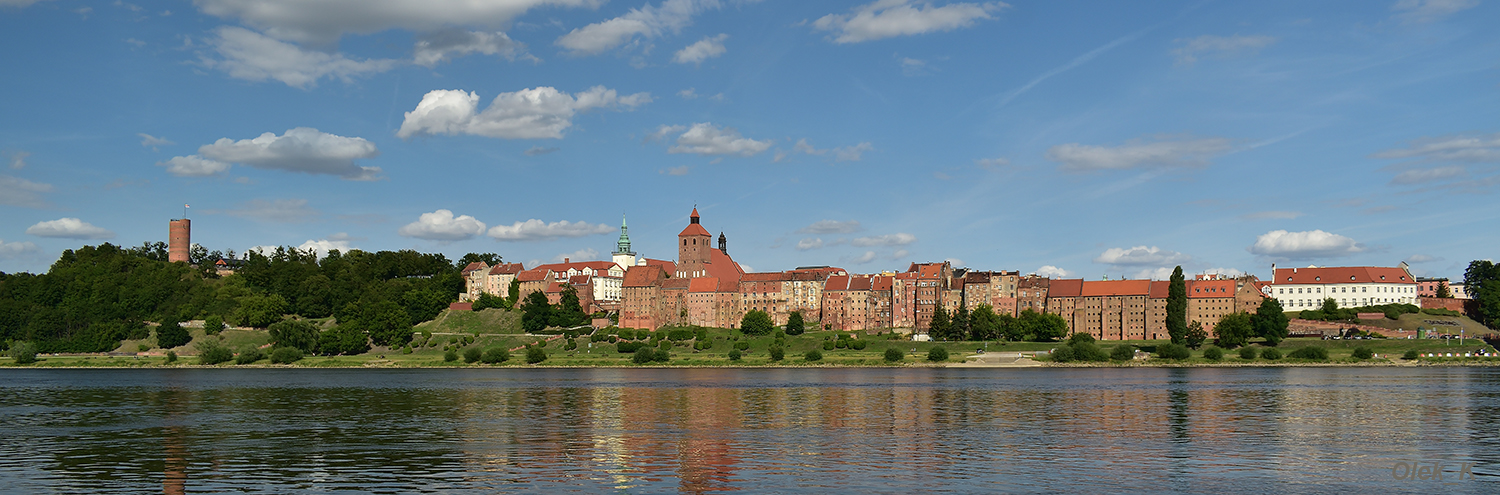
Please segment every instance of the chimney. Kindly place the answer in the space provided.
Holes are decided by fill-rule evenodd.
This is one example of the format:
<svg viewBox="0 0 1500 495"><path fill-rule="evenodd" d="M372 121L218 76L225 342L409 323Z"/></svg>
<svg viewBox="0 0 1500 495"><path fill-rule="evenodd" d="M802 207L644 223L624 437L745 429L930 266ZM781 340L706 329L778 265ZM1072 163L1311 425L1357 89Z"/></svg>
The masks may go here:
<svg viewBox="0 0 1500 495"><path fill-rule="evenodd" d="M565 257L564 260L564 264L570 263L570 259L567 257Z"/></svg>

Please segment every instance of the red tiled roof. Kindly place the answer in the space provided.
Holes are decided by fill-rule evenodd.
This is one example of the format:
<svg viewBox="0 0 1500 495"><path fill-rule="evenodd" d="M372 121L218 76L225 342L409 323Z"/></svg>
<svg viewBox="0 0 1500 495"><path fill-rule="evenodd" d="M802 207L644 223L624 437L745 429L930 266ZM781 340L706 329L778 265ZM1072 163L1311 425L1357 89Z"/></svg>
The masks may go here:
<svg viewBox="0 0 1500 495"><path fill-rule="evenodd" d="M563 284L560 282L550 282L544 290L545 293L557 293L563 291Z"/></svg>
<svg viewBox="0 0 1500 495"><path fill-rule="evenodd" d="M624 287L646 287L658 285L666 278L666 273L658 266L634 266L629 268L626 272L622 285Z"/></svg>
<svg viewBox="0 0 1500 495"><path fill-rule="evenodd" d="M971 272L966 274L963 280L967 284L971 283L976 284L988 284L992 275L988 272Z"/></svg>
<svg viewBox="0 0 1500 495"><path fill-rule="evenodd" d="M647 258L645 261L647 266L657 266L670 275L676 273L676 264L671 261L652 259Z"/></svg>
<svg viewBox="0 0 1500 495"><path fill-rule="evenodd" d="M1191 299L1196 298L1215 298L1234 297L1236 290L1236 281L1232 279L1226 280L1194 280L1186 282L1187 297Z"/></svg>
<svg viewBox="0 0 1500 495"><path fill-rule="evenodd" d="M1077 297L1082 295L1084 281L1081 279L1059 279L1055 280L1051 280L1047 295L1049 297Z"/></svg>
<svg viewBox="0 0 1500 495"><path fill-rule="evenodd" d="M708 292L718 292L719 280L713 277L699 277L690 279L690 283L688 288L689 292L697 293Z"/></svg>
<svg viewBox="0 0 1500 495"><path fill-rule="evenodd" d="M517 280L524 282L540 281L546 279L549 273L548 271L540 269L529 270L523 271L517 274Z"/></svg>
<svg viewBox="0 0 1500 495"><path fill-rule="evenodd" d="M466 275L474 271L488 268L487 264L483 262L471 262L462 270L462 274Z"/></svg>
<svg viewBox="0 0 1500 495"><path fill-rule="evenodd" d="M1081 297L1120 296L1145 296L1149 294L1151 280L1114 280L1110 281L1086 281L1082 283ZM1048 296L1052 296L1051 292L1056 290L1056 281Z"/></svg>
<svg viewBox="0 0 1500 495"><path fill-rule="evenodd" d="M1018 282L1018 288L1047 288L1051 282L1050 279L1043 277L1021 277Z"/></svg>
<svg viewBox="0 0 1500 495"><path fill-rule="evenodd" d="M730 256L723 252L713 248L710 252L711 256L710 261L705 267L708 275L713 277L733 280L737 283L744 274L743 270Z"/></svg>
<svg viewBox="0 0 1500 495"><path fill-rule="evenodd" d="M849 283L848 290L853 291L869 291L872 287L871 276L854 276L849 279Z"/></svg>
<svg viewBox="0 0 1500 495"><path fill-rule="evenodd" d="M607 271L618 265L611 261L584 261L582 262L573 262L546 264L540 265L534 269L539 270L547 270L560 273L564 273L571 269L583 270L585 268L591 268L597 271Z"/></svg>
<svg viewBox="0 0 1500 495"><path fill-rule="evenodd" d="M680 232L678 237L689 236L706 236L711 237L711 235L701 224L691 223Z"/></svg>
<svg viewBox="0 0 1500 495"><path fill-rule="evenodd" d="M1323 267L1319 268L1279 268L1275 270L1271 284L1325 284L1348 283L1405 283L1416 284L1415 280L1401 268L1383 267Z"/></svg>
<svg viewBox="0 0 1500 495"><path fill-rule="evenodd" d="M824 292L835 291L842 291L847 290L851 276L844 275L846 276L831 276L825 281Z"/></svg>
<svg viewBox="0 0 1500 495"><path fill-rule="evenodd" d="M498 264L491 268L488 275L515 274L525 270L522 263L501 263L503 264Z"/></svg>
<svg viewBox="0 0 1500 495"><path fill-rule="evenodd" d="M569 278L569 283L576 285L588 284L591 283L589 275L577 275Z"/></svg>
<svg viewBox="0 0 1500 495"><path fill-rule="evenodd" d="M771 272L767 273L745 273L741 279L744 282L778 282L790 280L790 274L786 272Z"/></svg>
<svg viewBox="0 0 1500 495"><path fill-rule="evenodd" d="M875 276L872 283L872 290L879 291L891 291L893 284L893 276Z"/></svg>
<svg viewBox="0 0 1500 495"><path fill-rule="evenodd" d="M674 289L683 290L688 288L693 279L685 278L671 278L673 279L668 279L662 282L663 289Z"/></svg>
<svg viewBox="0 0 1500 495"><path fill-rule="evenodd" d="M1148 298L1159 299L1167 299L1170 295L1170 281L1151 281Z"/></svg>

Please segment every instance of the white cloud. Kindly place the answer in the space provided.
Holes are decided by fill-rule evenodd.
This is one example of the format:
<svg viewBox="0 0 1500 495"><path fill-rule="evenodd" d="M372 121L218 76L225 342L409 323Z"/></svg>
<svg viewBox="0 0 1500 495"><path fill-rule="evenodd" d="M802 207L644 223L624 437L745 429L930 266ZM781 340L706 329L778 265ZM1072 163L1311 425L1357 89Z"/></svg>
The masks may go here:
<svg viewBox="0 0 1500 495"><path fill-rule="evenodd" d="M370 34L395 28L421 32L432 31L457 25L501 27L535 6L595 7L601 4L601 0L426 0L418 2L406 0L322 0L311 2L300 0L199 0L194 3L205 13L222 18L236 18L277 38L316 44L331 44L347 33Z"/></svg>
<svg viewBox="0 0 1500 495"><path fill-rule="evenodd" d="M27 234L42 237L47 237L77 239L109 239L115 237L115 233L106 229L92 225L77 218L62 218L57 220L39 222L26 230Z"/></svg>
<svg viewBox="0 0 1500 495"><path fill-rule="evenodd" d="M550 261L553 263L560 263L565 261L584 261L596 259L600 253L596 250L592 248L585 248L569 253L561 253L553 257Z"/></svg>
<svg viewBox="0 0 1500 495"><path fill-rule="evenodd" d="M223 214L262 222L279 223L293 223L309 221L315 219L321 215L319 211L308 206L308 199L276 199L272 200L258 199L254 199L241 203L234 209L208 209L203 212L207 214Z"/></svg>
<svg viewBox="0 0 1500 495"><path fill-rule="evenodd" d="M1411 185L1460 178L1467 175L1467 169L1462 166L1445 166L1428 169L1415 169L1407 170L1393 177L1390 183L1394 185Z"/></svg>
<svg viewBox="0 0 1500 495"><path fill-rule="evenodd" d="M1191 256L1183 253L1160 249L1155 246L1138 246L1129 248L1110 248L1106 250L1093 260L1096 263L1123 266L1161 265L1174 265L1184 263L1191 260Z"/></svg>
<svg viewBox="0 0 1500 495"><path fill-rule="evenodd" d="M1147 142L1138 139L1117 147L1098 146L1069 143L1051 147L1046 154L1047 159L1061 164L1061 170L1084 172L1102 170L1118 170L1149 167L1195 167L1207 165L1211 157L1231 150L1230 140L1223 138L1186 138L1172 139L1159 137L1156 141Z"/></svg>
<svg viewBox="0 0 1500 495"><path fill-rule="evenodd" d="M991 169L995 168L1004 167L1010 164L1009 160L1005 158L987 158L983 159L976 159L975 164L983 168Z"/></svg>
<svg viewBox="0 0 1500 495"><path fill-rule="evenodd" d="M1335 257L1361 252L1365 250L1364 246L1348 237L1319 230L1296 232L1289 232L1285 230L1275 230L1259 236L1254 244L1248 248L1249 253L1272 258L1283 258L1292 260Z"/></svg>
<svg viewBox="0 0 1500 495"><path fill-rule="evenodd" d="M142 138L141 145L144 147L148 147L155 151L159 151L159 146L167 146L177 144L163 137L157 137L144 133L137 133Z"/></svg>
<svg viewBox="0 0 1500 495"><path fill-rule="evenodd" d="M18 8L16 9L24 8L40 1L47 1L45 0L0 0L0 7Z"/></svg>
<svg viewBox="0 0 1500 495"><path fill-rule="evenodd" d="M1236 278L1245 275L1247 273L1235 268L1227 268L1222 267L1218 268L1209 268L1201 272L1205 274L1216 274L1234 278Z"/></svg>
<svg viewBox="0 0 1500 495"><path fill-rule="evenodd" d="M226 172L231 168L230 164L214 160L206 159L198 155L176 156L164 162L157 162L157 166L164 166L169 174L182 177L200 177L220 175Z"/></svg>
<svg viewBox="0 0 1500 495"><path fill-rule="evenodd" d="M957 258L953 258L945 258L944 261L949 263L952 267L964 267L966 266L963 260Z"/></svg>
<svg viewBox="0 0 1500 495"><path fill-rule="evenodd" d="M553 153L554 152L559 151L560 148L554 147L547 147L535 146L524 151L524 154L528 156L536 156Z"/></svg>
<svg viewBox="0 0 1500 495"><path fill-rule="evenodd" d="M937 7L928 2L920 2L914 7L909 0L880 0L872 3L853 8L851 14L828 14L812 22L815 29L833 32L835 43L853 43L876 40L895 36L914 35L937 31L949 31L972 26L977 20L994 18L990 15L1005 8L1007 4L999 2L979 3L954 3Z"/></svg>
<svg viewBox="0 0 1500 495"><path fill-rule="evenodd" d="M1049 278L1062 278L1071 276L1074 274L1067 270L1051 265L1044 265L1035 270L1034 273L1041 276Z"/></svg>
<svg viewBox="0 0 1500 495"><path fill-rule="evenodd" d="M466 240L485 233L486 225L468 214L455 217L451 210L439 209L434 212L421 214L418 220L398 229L398 235L429 240L446 241Z"/></svg>
<svg viewBox="0 0 1500 495"><path fill-rule="evenodd" d="M0 175L0 205L18 206L38 208L46 205L42 198L39 193L52 192L53 186L49 184L32 182L21 178L4 175Z"/></svg>
<svg viewBox="0 0 1500 495"><path fill-rule="evenodd" d="M1403 261L1409 264L1424 263L1443 260L1440 258L1423 254L1414 254Z"/></svg>
<svg viewBox="0 0 1500 495"><path fill-rule="evenodd" d="M613 90L598 85L585 91L571 95L551 87L540 87L497 95L486 109L478 111L479 96L477 92L468 92L461 90L436 90L428 92L413 111L407 113L397 136L403 138L424 134L474 135L506 139L537 139L548 138L561 139L565 130L572 125L572 118L576 113L598 108L611 109L623 107L628 110L653 101L648 93L638 93L621 97Z"/></svg>
<svg viewBox="0 0 1500 495"><path fill-rule="evenodd" d="M446 29L422 35L416 41L413 60L415 64L430 68L455 58L477 53L487 55L497 55L508 60L514 60L519 56L526 56L525 45L514 41L503 32L468 31L459 29Z"/></svg>
<svg viewBox="0 0 1500 495"><path fill-rule="evenodd" d="M347 240L339 240L333 239L331 235L330 238L319 240L307 240L296 248L304 252L314 252L319 259L326 257L329 253L329 251L337 249L341 252L347 252L351 250L351 243Z"/></svg>
<svg viewBox="0 0 1500 495"><path fill-rule="evenodd" d="M1177 39L1176 42L1185 45L1173 51L1176 56L1176 63L1186 65L1196 62L1199 56L1210 55L1222 58L1226 58L1255 52L1278 41L1275 37L1260 35L1248 36L1234 35L1226 37L1210 35L1204 35L1191 39Z"/></svg>
<svg viewBox="0 0 1500 495"><path fill-rule="evenodd" d="M873 251L867 251L861 255L852 258L848 257L842 257L846 262L854 264L866 264L871 262L878 258L878 255Z"/></svg>
<svg viewBox="0 0 1500 495"><path fill-rule="evenodd" d="M824 243L821 238L805 238L798 241L796 245L796 250L804 250L817 249L823 247Z"/></svg>
<svg viewBox="0 0 1500 495"><path fill-rule="evenodd" d="M11 259L23 256L35 254L40 251L37 245L31 242L6 242L0 238L0 259Z"/></svg>
<svg viewBox="0 0 1500 495"><path fill-rule="evenodd" d="M854 146L834 148L835 161L859 161L862 157L862 153L874 149L870 142L862 142Z"/></svg>
<svg viewBox="0 0 1500 495"><path fill-rule="evenodd" d="M892 254L891 258L894 260L899 260L906 257L910 255L910 251L903 249L899 249Z"/></svg>
<svg viewBox="0 0 1500 495"><path fill-rule="evenodd" d="M224 138L200 147L197 155L178 157L163 163L173 175L213 175L229 169L225 163L238 163L258 168L317 174L335 175L348 180L376 180L382 170L377 167L364 167L355 165L353 160L372 158L380 153L374 144L362 138L340 136L322 132L313 128L300 127L288 130L280 136L267 132L254 139L235 140Z"/></svg>
<svg viewBox="0 0 1500 495"><path fill-rule="evenodd" d="M24 168L27 164L25 160L32 154L26 151L17 151L10 154L10 168L18 170Z"/></svg>
<svg viewBox="0 0 1500 495"><path fill-rule="evenodd" d="M672 176L681 176L686 175L690 172L690 168L687 164L675 167L670 167L660 172Z"/></svg>
<svg viewBox="0 0 1500 495"><path fill-rule="evenodd" d="M669 32L675 33L692 22L692 16L704 10L720 8L718 0L666 0L655 8L649 4L632 10L625 15L575 29L557 39L555 44L571 51L574 56L593 55L622 46L638 37L655 38Z"/></svg>
<svg viewBox="0 0 1500 495"><path fill-rule="evenodd" d="M675 144L668 149L669 154L690 153L707 156L716 155L727 155L752 156L768 149L772 144L771 140L759 141L743 137L736 129L727 127L721 128L709 123L694 123L691 127L664 125L647 137L647 141L662 139L668 134L683 131L675 140Z"/></svg>
<svg viewBox="0 0 1500 495"><path fill-rule="evenodd" d="M860 222L856 220L843 221L829 220L822 220L797 230L796 233L812 234L852 233L857 232L862 228Z"/></svg>
<svg viewBox="0 0 1500 495"><path fill-rule="evenodd" d="M1141 279L1162 280L1169 279L1175 268L1161 267L1155 268L1148 268L1140 270L1131 275L1130 279Z"/></svg>
<svg viewBox="0 0 1500 495"><path fill-rule="evenodd" d="M917 240L914 235L906 233L896 233L896 234L862 237L854 238L851 242L852 245L860 247L877 246L902 246L910 244Z"/></svg>
<svg viewBox="0 0 1500 495"><path fill-rule="evenodd" d="M793 150L796 152L800 152L805 154L819 156L824 155L830 150L824 149L818 149L808 143L807 138L803 138L794 144Z"/></svg>
<svg viewBox="0 0 1500 495"><path fill-rule="evenodd" d="M616 231L615 227L602 224L590 224L586 222L573 222L563 221L548 223L538 219L531 219L524 222L517 222L511 225L498 225L489 229L488 235L498 240L505 241L525 241L546 240L564 237L580 237L610 233Z"/></svg>
<svg viewBox="0 0 1500 495"><path fill-rule="evenodd" d="M1432 22L1457 12L1477 6L1480 2L1476 0L1399 0L1390 8L1395 13L1393 17L1409 24Z"/></svg>
<svg viewBox="0 0 1500 495"><path fill-rule="evenodd" d="M1291 211L1263 211L1244 215L1240 218L1251 220L1276 219L1294 219L1304 215L1303 213Z"/></svg>
<svg viewBox="0 0 1500 495"><path fill-rule="evenodd" d="M897 57L904 76L919 76L927 73L927 64L925 61L908 57Z"/></svg>
<svg viewBox="0 0 1500 495"><path fill-rule="evenodd" d="M684 48L674 55L673 61L682 64L701 64L705 59L716 57L726 52L723 42L728 38L728 34L720 34L716 36L707 37Z"/></svg>
<svg viewBox="0 0 1500 495"><path fill-rule="evenodd" d="M699 97L694 88L688 88L678 92L677 95L682 98L690 100Z"/></svg>
<svg viewBox="0 0 1500 495"><path fill-rule="evenodd" d="M1500 133L1485 135L1449 135L1413 140L1406 149L1393 149L1373 154L1373 158L1392 159L1422 159L1428 161L1446 161L1475 163L1500 162Z"/></svg>
<svg viewBox="0 0 1500 495"><path fill-rule="evenodd" d="M314 87L321 78L330 77L349 82L353 76L384 72L396 67L397 60L354 60L337 53L333 54L305 50L295 45L281 41L238 27L222 27L217 30L217 37L208 41L222 58L218 59L203 58L204 65L222 70L232 77L252 81L277 80L292 87L303 88Z"/></svg>

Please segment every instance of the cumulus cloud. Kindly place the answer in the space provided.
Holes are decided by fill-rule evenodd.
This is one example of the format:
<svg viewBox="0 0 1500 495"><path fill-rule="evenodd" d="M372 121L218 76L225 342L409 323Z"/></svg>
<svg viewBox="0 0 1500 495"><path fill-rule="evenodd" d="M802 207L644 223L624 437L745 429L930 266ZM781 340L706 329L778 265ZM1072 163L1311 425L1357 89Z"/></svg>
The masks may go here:
<svg viewBox="0 0 1500 495"><path fill-rule="evenodd" d="M452 211L445 209L439 209L434 212L421 214L418 220L398 229L398 234L402 236L429 240L444 241L466 240L485 233L486 225L469 215L454 216Z"/></svg>
<svg viewBox="0 0 1500 495"><path fill-rule="evenodd" d="M219 175L225 173L231 168L230 164L214 160L206 159L198 155L177 156L163 162L157 162L157 166L164 166L169 174L181 177L202 177Z"/></svg>
<svg viewBox="0 0 1500 495"><path fill-rule="evenodd" d="M867 251L862 254L854 257L850 257L846 256L841 258L846 262L854 264L866 264L871 262L878 258L878 255L873 251Z"/></svg>
<svg viewBox="0 0 1500 495"><path fill-rule="evenodd" d="M706 156L723 155L753 156L768 149L773 143L769 140L759 141L744 137L734 128L716 126L710 123L696 123L689 127L674 125L663 125L646 137L647 141L663 140L670 134L682 132L668 150L669 154L692 153Z"/></svg>
<svg viewBox="0 0 1500 495"><path fill-rule="evenodd" d="M1296 232L1289 232L1285 230L1275 230L1259 236L1254 244L1247 249L1250 253L1271 258L1281 258L1295 260L1337 257L1364 251L1366 247L1348 237L1319 230Z"/></svg>
<svg viewBox="0 0 1500 495"><path fill-rule="evenodd" d="M886 235L859 237L851 240L851 244L858 247L879 246L902 246L910 244L917 240L914 235L906 233L897 233Z"/></svg>
<svg viewBox="0 0 1500 495"><path fill-rule="evenodd" d="M1000 2L976 3L954 3L936 7L930 2L918 1L914 7L910 0L880 0L875 2L853 8L849 14L828 14L813 22L814 29L831 32L833 42L841 44L863 42L898 36L914 35L937 31L948 31L973 26L978 19L993 19L992 14L1010 6Z"/></svg>
<svg viewBox="0 0 1500 495"><path fill-rule="evenodd" d="M528 156L536 156L553 153L554 152L559 151L560 148L554 147L547 147L535 146L524 151L524 154Z"/></svg>
<svg viewBox="0 0 1500 495"><path fill-rule="evenodd" d="M501 27L532 8L540 6L597 7L601 0L512 0L490 1L456 0L426 0L419 2L404 0L321 0L314 2L299 0L199 0L194 3L205 13L222 18L234 18L278 38L313 44L331 44L347 33L370 34L395 28L421 32L433 31L456 25Z"/></svg>
<svg viewBox="0 0 1500 495"><path fill-rule="evenodd" d="M526 56L525 45L514 41L503 32L468 31L459 29L445 29L419 36L414 47L414 63L429 68L456 58L472 54L497 55L508 60L514 60L519 56Z"/></svg>
<svg viewBox="0 0 1500 495"><path fill-rule="evenodd" d="M26 151L17 151L10 154L10 168L18 170L24 168L27 164L25 160L32 154Z"/></svg>
<svg viewBox="0 0 1500 495"><path fill-rule="evenodd" d="M221 27L216 32L217 36L208 41L221 58L204 58L202 64L226 72L230 77L252 81L277 80L292 87L303 88L313 87L322 78L335 78L348 82L355 76L384 72L396 67L397 60L352 60L341 55L305 50L300 47L240 27Z"/></svg>
<svg viewBox="0 0 1500 495"><path fill-rule="evenodd" d="M1183 253L1160 249L1155 246L1137 246L1129 248L1110 248L1106 250L1093 260L1096 263L1120 266L1168 265L1177 265L1191 260L1191 256Z"/></svg>
<svg viewBox="0 0 1500 495"><path fill-rule="evenodd" d="M53 188L51 184L33 182L22 178L4 175L0 175L0 205L6 205L39 208L46 204L41 197L41 193L51 192Z"/></svg>
<svg viewBox="0 0 1500 495"><path fill-rule="evenodd" d="M319 211L308 206L308 200L304 199L253 199L240 203L236 208L228 209L207 209L203 211L207 214L223 214L261 222L278 223L294 223L310 221L322 215Z"/></svg>
<svg viewBox="0 0 1500 495"><path fill-rule="evenodd" d="M0 259L11 259L38 253L40 251L37 245L31 242L7 242L0 238Z"/></svg>
<svg viewBox="0 0 1500 495"><path fill-rule="evenodd" d="M334 239L332 235L328 238L319 240L307 240L296 248L302 251L314 253L320 259L328 256L329 252L333 250L338 250L341 252L347 252L351 250L351 243L347 240Z"/></svg>
<svg viewBox="0 0 1500 495"><path fill-rule="evenodd" d="M39 222L26 230L27 234L42 237L77 239L109 239L115 237L115 233L106 229L92 225L77 218L63 218L56 220Z"/></svg>
<svg viewBox="0 0 1500 495"><path fill-rule="evenodd" d="M155 151L159 151L159 147L177 144L163 137L158 137L143 133L138 133L138 136L142 138L141 145L144 147L148 147Z"/></svg>
<svg viewBox="0 0 1500 495"><path fill-rule="evenodd" d="M1225 37L1210 35L1204 35L1190 39L1177 39L1176 42L1184 46L1173 51L1176 56L1176 64L1187 65L1196 62L1200 56L1211 56L1225 58L1247 54L1252 54L1260 49L1275 43L1277 39L1271 36L1257 35L1250 36L1234 35Z"/></svg>
<svg viewBox="0 0 1500 495"><path fill-rule="evenodd" d="M843 221L829 220L822 220L797 230L796 233L813 234L852 233L857 232L862 228L860 222L856 220Z"/></svg>
<svg viewBox="0 0 1500 495"><path fill-rule="evenodd" d="M316 174L335 175L347 180L376 180L381 172L381 168L356 166L353 160L372 158L380 153L374 144L362 138L338 136L310 128L300 127L288 130L280 136L267 132L254 139L235 140L224 138L200 147L197 155L178 157L157 164L167 167L168 172L180 176L203 176L220 174L228 170L231 162L259 168Z"/></svg>
<svg viewBox="0 0 1500 495"><path fill-rule="evenodd" d="M632 10L625 15L575 29L557 39L555 44L569 50L574 56L593 55L625 45L638 37L653 39L669 32L675 33L690 24L694 15L705 10L720 8L719 0L667 0L655 7L648 4Z"/></svg>
<svg viewBox="0 0 1500 495"><path fill-rule="evenodd" d="M407 113L397 136L403 138L426 134L471 135L507 139L561 139L565 130L572 125L572 119L576 113L596 109L610 109L623 108L629 110L653 101L647 92L619 96L615 90L598 85L585 91L571 95L551 87L540 87L497 95L483 112L478 110L479 93L460 90L436 90L428 92L413 111Z"/></svg>
<svg viewBox="0 0 1500 495"><path fill-rule="evenodd" d="M817 249L823 247L824 243L821 238L805 238L798 241L796 245L796 250L804 250Z"/></svg>
<svg viewBox="0 0 1500 495"><path fill-rule="evenodd" d="M1069 143L1051 147L1046 154L1047 159L1061 164L1061 170L1075 172L1086 172L1102 170L1118 170L1153 167L1198 167L1207 165L1212 157L1225 153L1231 149L1231 141L1224 138L1170 138L1160 137L1152 141L1134 140L1124 145L1113 147Z"/></svg>
<svg viewBox="0 0 1500 495"><path fill-rule="evenodd" d="M505 241L528 241L547 240L564 237L580 237L610 233L616 231L615 227L602 224L592 224L585 222L573 222L563 221L548 223L538 219L531 219L524 222L517 222L511 225L498 225L489 229L488 235L498 240Z"/></svg>
<svg viewBox="0 0 1500 495"><path fill-rule="evenodd" d="M1169 279L1175 268L1161 267L1150 268L1142 269L1131 275L1131 279L1141 279L1162 280Z"/></svg>
<svg viewBox="0 0 1500 495"><path fill-rule="evenodd" d="M1425 23L1435 21L1454 13L1474 7L1480 4L1479 0L1400 0L1391 6L1394 18L1409 24Z"/></svg>
<svg viewBox="0 0 1500 495"><path fill-rule="evenodd" d="M1304 215L1303 213L1291 211L1261 211L1242 215L1241 218L1249 220L1282 219L1294 219Z"/></svg>
<svg viewBox="0 0 1500 495"><path fill-rule="evenodd" d="M1071 276L1074 274L1067 270L1051 265L1044 265L1035 270L1034 274L1049 278L1062 278Z"/></svg>
<svg viewBox="0 0 1500 495"><path fill-rule="evenodd" d="M582 261L595 259L601 254L596 249L590 248L585 248L573 252L557 254L548 261L552 263L561 263L565 261ZM540 259L530 264L533 266L542 264Z"/></svg>
<svg viewBox="0 0 1500 495"><path fill-rule="evenodd" d="M706 37L680 50L674 56L673 61L682 64L701 64L705 59L716 57L726 52L723 42L728 38L728 34L720 34L716 36Z"/></svg>
<svg viewBox="0 0 1500 495"><path fill-rule="evenodd" d="M1217 268L1209 268L1201 272L1209 275L1215 274L1235 278L1246 275L1246 272L1240 270L1235 268L1228 268L1221 267Z"/></svg>

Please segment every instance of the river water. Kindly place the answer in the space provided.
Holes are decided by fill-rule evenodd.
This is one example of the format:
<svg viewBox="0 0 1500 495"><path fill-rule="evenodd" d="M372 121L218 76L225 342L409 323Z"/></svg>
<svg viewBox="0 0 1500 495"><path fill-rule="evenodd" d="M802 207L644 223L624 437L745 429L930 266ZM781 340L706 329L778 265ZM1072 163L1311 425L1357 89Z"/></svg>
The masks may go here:
<svg viewBox="0 0 1500 495"><path fill-rule="evenodd" d="M590 369L374 370L358 369L0 370L0 490L6 493L283 492L467 493L505 491L662 493L731 491L824 493L997 492L1188 492L1269 493L1386 492L1498 493L1500 485L1500 370L1487 368L1146 368L1128 369Z"/></svg>

